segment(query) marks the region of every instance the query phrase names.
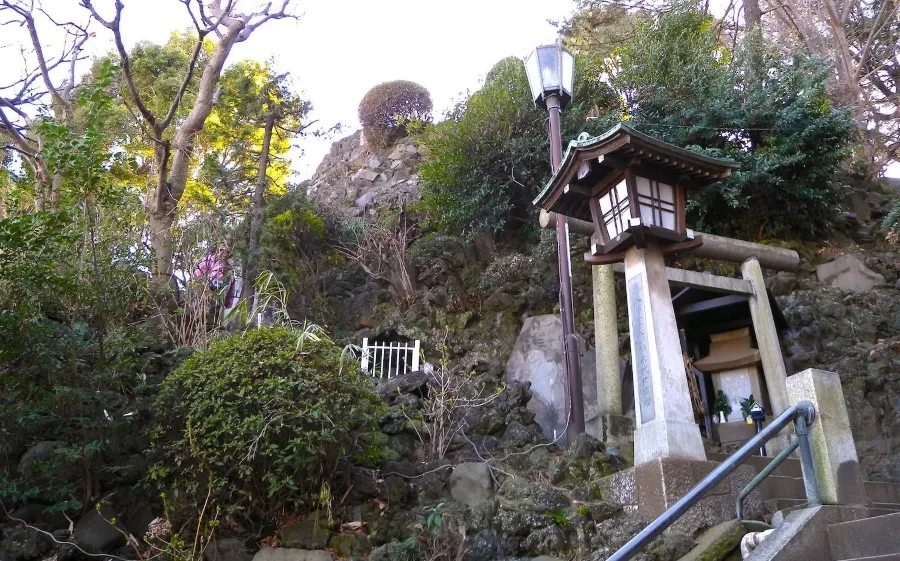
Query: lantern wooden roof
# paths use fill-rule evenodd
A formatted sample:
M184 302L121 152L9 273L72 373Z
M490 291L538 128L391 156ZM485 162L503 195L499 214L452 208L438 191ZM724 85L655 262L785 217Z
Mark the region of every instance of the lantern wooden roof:
M570 142L560 167L533 203L549 211L586 221L592 221L589 201L593 187L617 176L627 167L640 167L671 178L673 182L687 189L703 187L727 177L733 169L739 168L740 164L731 160L710 157L684 149L641 133L625 124L619 124L600 136Z

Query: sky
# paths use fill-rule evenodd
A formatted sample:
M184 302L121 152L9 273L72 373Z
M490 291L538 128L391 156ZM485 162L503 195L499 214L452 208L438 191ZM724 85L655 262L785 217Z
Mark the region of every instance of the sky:
M269 21L231 52L230 64L244 59L273 60L278 72L289 72L296 90L313 103L312 117L324 130L340 122L345 128L332 138L302 138L292 153L296 181L309 178L334 141L359 129L357 106L370 87L389 80L404 79L419 83L431 92L437 118L467 91L477 89L494 63L507 56L525 57L534 46L554 41L557 31L547 20L560 21L572 13L574 0L292 0L292 12L300 16L297 20ZM191 25L181 0L123 0L122 33L127 47L139 41L165 42L172 31L184 29ZM40 0L45 10L55 16L84 22L86 13L77 0ZM5 34L0 30L0 83L7 83L16 64L9 64L17 47L13 31ZM97 36L89 42L91 55L99 55L112 49L111 33L95 22L92 27ZM114 0L92 0L103 17L113 15ZM238 0L238 8L249 9L260 5L260 0ZM894 163L887 175L900 177L900 165Z
M312 117L324 130L340 122L344 131L329 139L301 138L292 154L297 181L308 178L328 151L332 142L359 129L357 108L364 94L375 84L400 79L415 81L430 90L438 117L468 90L477 89L494 63L509 55L524 57L534 46L555 40L555 29L547 20L562 20L574 10L573 0L292 0L291 9L300 19L271 21L258 28L248 40L236 46L229 57L229 64L245 59L273 60L278 72L289 72L296 90L313 103ZM171 32L192 25L180 0L123 0L122 33L128 47L139 41L166 42ZM76 0L40 0L46 12L82 23L87 13ZM90 41L90 55L99 55L113 48L111 33L96 22L91 25L97 36ZM114 15L114 0L92 0L103 18ZM14 42L0 32L0 60L7 59ZM238 0L239 9L259 7L260 0ZM7 83L10 65L0 65L0 83Z

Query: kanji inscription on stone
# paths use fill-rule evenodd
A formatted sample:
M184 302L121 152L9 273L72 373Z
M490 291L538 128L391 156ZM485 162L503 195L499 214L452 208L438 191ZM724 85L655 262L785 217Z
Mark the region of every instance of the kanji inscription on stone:
M639 395L640 418L642 424L651 421L655 418L655 412L650 359L649 342L647 333L642 286L642 275L638 274L627 281L628 302L632 328L631 333L633 340L633 367Z

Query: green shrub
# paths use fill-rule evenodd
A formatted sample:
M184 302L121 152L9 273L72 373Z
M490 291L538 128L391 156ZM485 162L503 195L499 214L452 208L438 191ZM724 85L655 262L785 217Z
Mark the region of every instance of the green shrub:
M520 59L509 57L498 62L490 71L485 85L454 108L445 120L426 131L421 140L429 151L419 172L424 184L422 205L429 213L429 226L452 235L471 238L482 233L491 233L533 222L536 210L531 202L550 175L546 113L534 107L523 63ZM592 61L579 57L576 61L576 82L574 100L563 114L563 145L583 131L599 134L614 122L607 116L619 103L608 86L601 82L599 69Z
M297 188L276 199L269 201L264 209L264 217L260 248L260 263L262 269L272 271L287 289L289 309L292 317L306 317L318 323L330 323L331 317L327 299L328 279L333 278L344 260L333 247L345 224L338 214L331 209L318 204L307 196L302 188Z
M429 233L416 240L410 248L407 257L409 264L419 272L420 276L444 274L450 276L456 284L457 288L463 289L464 283L461 273L467 264L468 246L458 237L435 233Z
M372 460L371 432L380 419L381 405L366 380L362 379L352 358L342 359L342 351L320 331L277 328L252 331L215 342L207 351L195 353L164 381L156 403L159 418L165 420L156 435L157 446L165 450L165 460L151 469L151 477L172 489L186 506L203 503L208 492L214 504L255 520L271 520L284 509L309 507L330 490L342 468L359 456Z
M838 106L827 93L830 66L802 52L784 53L757 33L746 34L732 50L720 40L713 18L706 13L673 11L641 26L631 42L620 50L621 69L612 82L627 96L631 125L660 139L715 156L734 159L741 163L741 169L701 192L692 194L688 202L689 224L705 231L752 239L764 237L812 237L829 234L841 200L843 187L835 176L848 153L854 129L847 108Z
M375 147L382 147L406 136L409 123L426 122L431 118L432 102L429 92L422 86L411 81L397 80L376 85L365 94L359 106L358 113L367 143Z

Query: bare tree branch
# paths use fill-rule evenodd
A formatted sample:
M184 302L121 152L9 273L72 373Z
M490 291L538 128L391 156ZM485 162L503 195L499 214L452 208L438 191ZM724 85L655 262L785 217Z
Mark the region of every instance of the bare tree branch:
M146 105L134 81L132 64L122 39L120 26L121 22L121 16L124 6L122 0L115 0L115 16L110 21L101 17L93 5L92 0L81 0L81 5L88 9L94 18L113 33L114 40L120 59L123 74L130 93L139 112L147 121L157 134L156 141L160 141L162 130L158 128L158 122L156 117Z

